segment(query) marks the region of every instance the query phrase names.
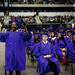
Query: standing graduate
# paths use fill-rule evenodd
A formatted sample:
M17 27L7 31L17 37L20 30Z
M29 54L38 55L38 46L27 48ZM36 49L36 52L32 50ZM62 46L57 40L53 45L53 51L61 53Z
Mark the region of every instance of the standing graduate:
M21 31L17 32L16 31L16 23L12 23L11 31L7 32L0 32L0 38L1 42L5 42L6 43L5 46L5 75L6 75L6 71L9 71L9 75L13 75L13 71L17 72L16 73L16 75L21 75L21 71L25 70L26 58L25 44L25 41L31 40L30 39L32 35L28 32L19 32Z
M54 72L54 75L59 75L60 70L60 66L58 60L56 58L56 53L52 45L48 40L48 36L46 32L45 34L42 35L42 39L41 42L40 42L34 46L34 53L38 62L38 66L40 75L44 75L49 72L52 71Z

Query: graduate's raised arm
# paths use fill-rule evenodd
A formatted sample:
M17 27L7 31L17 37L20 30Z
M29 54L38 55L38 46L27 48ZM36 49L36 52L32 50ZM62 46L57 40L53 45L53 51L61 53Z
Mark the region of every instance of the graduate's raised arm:
M26 32L26 41L29 41L30 40L32 36L31 32Z
M30 40L32 36L31 32L26 29L28 28L25 28L22 35L24 40L25 41L29 41Z

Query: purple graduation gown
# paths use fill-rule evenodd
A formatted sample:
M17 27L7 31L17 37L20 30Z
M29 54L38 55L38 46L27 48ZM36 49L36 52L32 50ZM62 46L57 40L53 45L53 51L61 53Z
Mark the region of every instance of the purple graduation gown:
M61 48L66 48L67 49L66 41L64 37L64 40L55 39L57 40L55 40L55 44L57 48L57 53L60 61L64 64L68 63L67 62L66 58L67 54L67 50L65 53L65 58L63 60L63 56Z
M44 74L49 72L50 70L51 72L51 69L49 65L47 64L49 63L48 60L47 60L42 56L49 54L53 55L52 56L52 57L48 59L56 64L56 68L57 72L60 72L60 65L57 59L56 58L55 50L53 48L50 42L49 42L46 44L44 44L41 40L41 42L35 45L34 48L34 53L38 62L39 66L39 70L40 74L43 74L44 72Z
M65 45L63 42L63 41L58 42L58 41L57 37L54 41L54 45L53 43L56 53L60 60L62 59L62 51L59 49L66 46Z
M66 42L68 51L67 50L67 55L74 63L75 61L75 44L73 44L72 39L69 37L65 37Z
M25 41L29 40L31 38L31 34L30 33L20 32L8 32L4 33L5 32L1 33L0 34L0 39L1 41L6 43L5 46L5 70L11 71L15 70L19 70L20 71L25 70L26 58L25 44Z

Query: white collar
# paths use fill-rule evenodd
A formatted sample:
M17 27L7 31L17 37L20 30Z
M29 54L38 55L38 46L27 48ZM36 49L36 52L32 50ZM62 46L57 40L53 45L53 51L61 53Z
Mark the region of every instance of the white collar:
M49 42L47 41L41 41L45 44L47 44Z
M52 40L55 40L56 38L57 37L53 37Z

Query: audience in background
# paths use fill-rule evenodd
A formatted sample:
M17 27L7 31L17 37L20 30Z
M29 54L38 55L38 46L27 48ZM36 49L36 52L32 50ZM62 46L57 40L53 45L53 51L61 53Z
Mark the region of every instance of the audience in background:
M33 4L72 4L74 3L69 0L12 0L12 2L16 3L20 3Z
M15 17L15 16L7 16L7 15L3 16L0 17L0 28L6 28L6 29L10 30L11 24L12 24L12 22L15 22L17 26L17 28L21 29L20 28L24 28L25 25L29 26L28 25L36 25L34 27L36 27L38 23L37 23L37 21L36 21L37 19L35 19L35 16L17 16ZM59 28L61 31L64 31L62 30L62 26L60 27L60 25L65 25L65 26L68 26L68 28L67 29L70 29L72 27L72 29L75 28L74 26L74 22L73 23L70 23L70 25L67 24L73 20L74 20L74 16L71 15L64 15L64 16L54 16L54 17L51 17L51 16L50 17L49 16L39 16L39 19L41 22L43 26L44 23L47 26L48 24L50 27L49 27L50 29L49 30L52 31L53 28L51 27L53 25L55 29L59 31L58 29L56 29L56 27L59 27ZM42 27L40 26L40 28L39 29L41 30ZM36 31L39 28L37 27ZM73 24L73 27L72 24ZM44 26L44 27L46 27ZM69 26L71 26L69 27ZM64 29L66 29L64 28ZM32 27L33 28L33 27ZM31 29L31 28L30 28ZM47 28L48 29L48 28ZM47 30L48 31L48 30Z

